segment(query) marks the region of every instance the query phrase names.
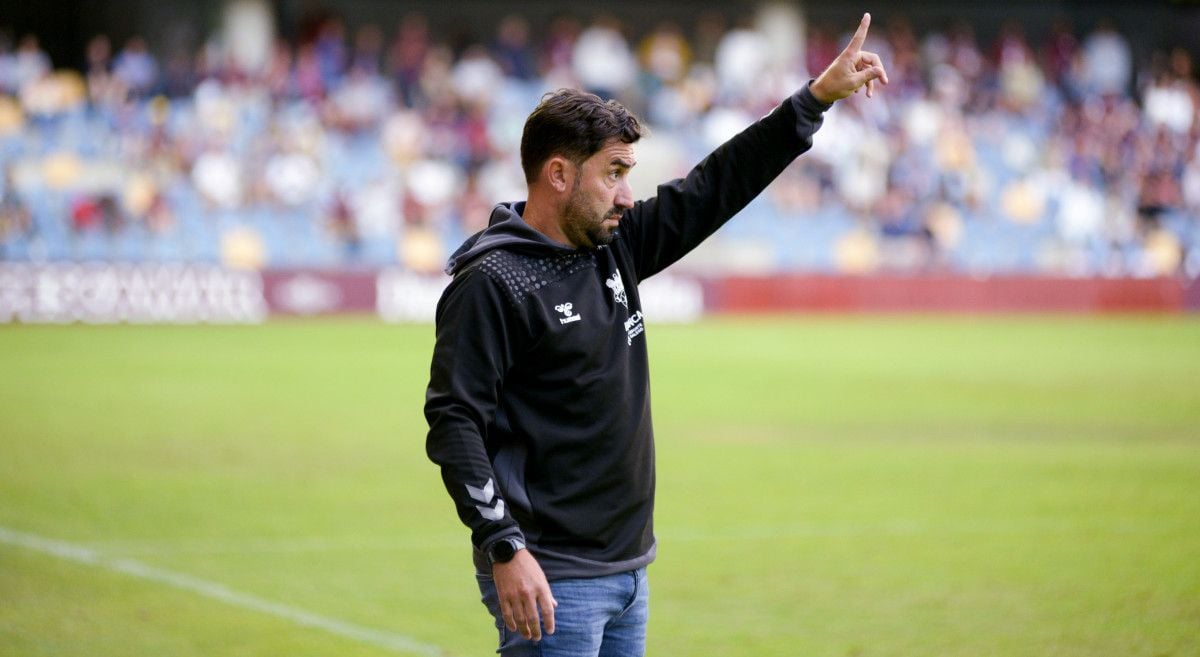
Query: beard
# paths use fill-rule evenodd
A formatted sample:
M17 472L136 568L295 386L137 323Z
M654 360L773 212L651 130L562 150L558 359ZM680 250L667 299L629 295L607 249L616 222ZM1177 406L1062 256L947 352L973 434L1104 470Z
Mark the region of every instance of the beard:
M602 212L597 212L591 209L580 191L579 179L576 178L572 193L563 211L564 215L563 231L567 238L579 248L593 248L610 244L614 238L615 228L605 227L604 220L611 218L619 218L622 213L619 208L614 206Z

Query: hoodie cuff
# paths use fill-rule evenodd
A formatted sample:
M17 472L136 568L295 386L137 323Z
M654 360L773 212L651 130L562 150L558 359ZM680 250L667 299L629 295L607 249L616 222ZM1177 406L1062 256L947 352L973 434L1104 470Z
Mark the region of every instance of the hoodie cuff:
M475 548L483 555L487 555L492 546L501 540L509 538L515 538L528 545L528 542L519 528L514 527L508 530L504 530L486 538L483 543Z
M828 104L822 102L816 99L812 93L810 88L815 80L811 80L794 94L791 96L790 100L798 117L809 122L814 122L820 119L822 114L833 106L832 103Z

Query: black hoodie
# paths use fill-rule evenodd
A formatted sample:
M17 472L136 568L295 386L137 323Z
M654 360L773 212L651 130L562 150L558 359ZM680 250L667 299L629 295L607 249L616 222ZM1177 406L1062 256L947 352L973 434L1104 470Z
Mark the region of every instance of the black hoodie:
M436 338L425 410L429 426L427 453L438 466L462 521L471 528L477 570L491 573L483 554L497 539L521 536L549 579L602 576L639 568L654 560L653 513L655 477L647 350L638 284L685 255L749 203L796 157L809 148L825 108L805 87L772 112L715 150L682 179L659 186L657 195L624 212L611 245L579 250L558 244L522 221L523 201L495 207L487 228L468 239L452 257L446 270L454 277L438 304Z

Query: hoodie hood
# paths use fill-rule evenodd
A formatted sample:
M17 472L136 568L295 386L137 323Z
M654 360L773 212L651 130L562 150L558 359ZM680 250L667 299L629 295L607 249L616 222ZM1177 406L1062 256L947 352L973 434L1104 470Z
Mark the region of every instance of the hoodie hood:
M527 224L522 217L525 206L524 201L497 204L494 208L489 219L488 227L470 237L453 253L444 271L450 275L454 275L468 264L491 250L503 247L527 253L537 253L551 255L572 252L576 249L557 243Z

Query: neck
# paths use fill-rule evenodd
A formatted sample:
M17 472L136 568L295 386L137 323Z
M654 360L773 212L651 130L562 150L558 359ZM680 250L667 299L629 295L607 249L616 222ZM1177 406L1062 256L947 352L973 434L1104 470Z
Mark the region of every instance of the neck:
M528 197L522 217L525 223L557 243L570 247L577 248L567 237L563 231L560 222L561 213L552 201L531 187L528 192Z

